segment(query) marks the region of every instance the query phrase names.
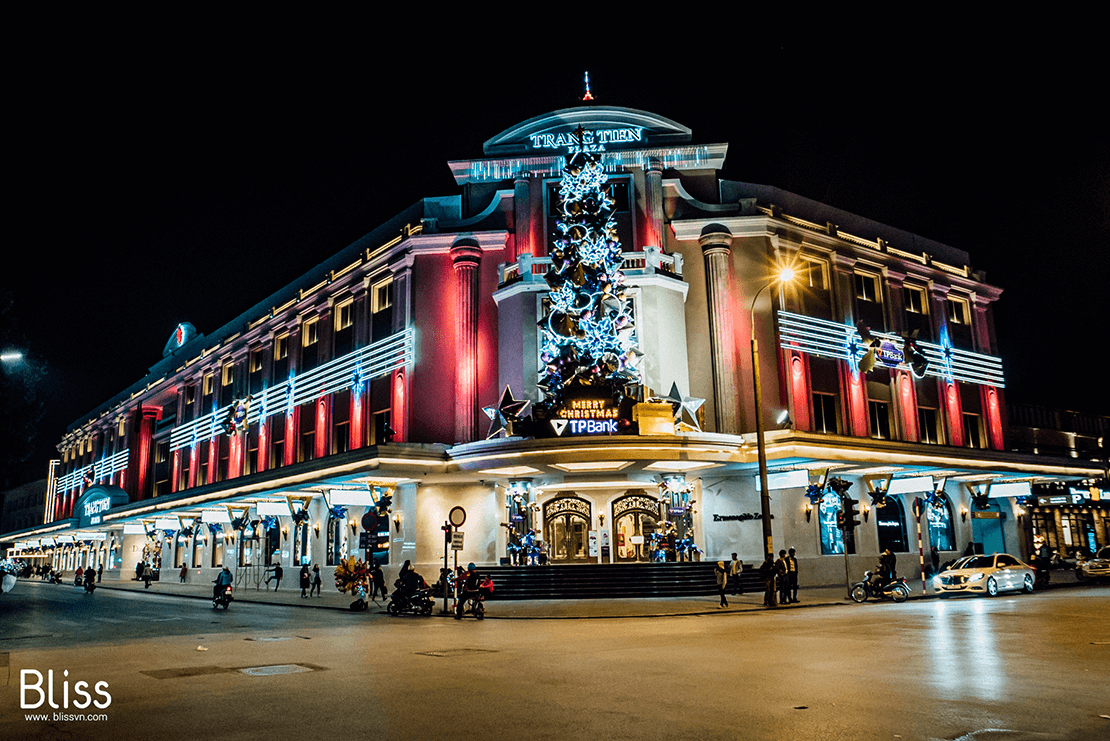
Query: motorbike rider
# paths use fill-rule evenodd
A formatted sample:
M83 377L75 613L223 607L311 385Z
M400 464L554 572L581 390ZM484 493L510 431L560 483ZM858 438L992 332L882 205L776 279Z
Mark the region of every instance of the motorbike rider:
M214 581L215 587L214 586L213 599L214 599L221 595L226 587L229 586L233 583L233 577L229 569L225 566Z
M85 570L83 578L85 593L92 594L95 588L96 572L90 568Z
M461 619L465 611L465 606L468 600L477 600L480 596L480 587L482 580L480 575L474 563L470 562L467 567L466 577L463 583L456 605L455 619Z
M887 547L880 556L878 570L878 579L876 585L876 589L882 589L896 579L896 557L891 550Z

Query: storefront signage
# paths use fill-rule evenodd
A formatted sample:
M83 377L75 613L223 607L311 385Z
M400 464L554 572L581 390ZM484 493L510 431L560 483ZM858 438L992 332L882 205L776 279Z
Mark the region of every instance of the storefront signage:
M902 349L895 346L892 342L884 341L876 350L876 356L879 361L889 368L894 368L904 362L904 355Z
M128 495L121 488L113 486L96 485L89 488L77 502L74 510L78 517L78 527L83 528L101 524L104 514L111 509L113 505L117 506L128 503Z
M580 151L597 152L606 150L606 144L623 143L640 143L643 139L643 127L626 128L591 130L587 129L582 131L582 141L580 142L574 132L558 133L540 133L527 136L532 149L565 149L566 153L572 153Z
M714 522L730 521L738 521L761 520L762 516L761 513L742 513L744 514L728 515L713 514L712 517ZM773 514L770 519L774 519Z
M628 427L625 411L621 404L609 397L597 398L568 398L561 406L552 411L551 426L557 436L570 435L603 435L616 434Z

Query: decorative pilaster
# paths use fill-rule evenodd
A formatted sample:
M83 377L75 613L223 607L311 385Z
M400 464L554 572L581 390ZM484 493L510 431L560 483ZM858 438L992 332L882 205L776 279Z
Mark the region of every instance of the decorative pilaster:
M740 432L738 421L737 366L734 346L735 338L729 276L731 233L721 225L713 224L706 227L699 239L705 262L707 303L709 319L711 360L713 371L715 432L734 434Z
M645 182L644 191L646 217L643 232L643 242L641 249L651 246L663 250L663 206L662 165L658 160L652 159L644 172Z
M478 288L481 248L471 240L461 240L453 245L450 252L456 277L455 298L456 381L455 386L455 437L457 442L469 442L478 438L477 365Z
M531 206L530 181L527 174L523 174L514 181L514 220L513 224L514 234L514 246L512 257L514 261L522 254L535 255L532 244L531 223L532 217Z

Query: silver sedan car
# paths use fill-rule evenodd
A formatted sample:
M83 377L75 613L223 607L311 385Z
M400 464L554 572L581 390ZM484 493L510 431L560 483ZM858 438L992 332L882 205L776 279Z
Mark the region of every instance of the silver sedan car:
M942 598L958 593L983 594L994 596L1004 590L1021 590L1028 593L1033 591L1035 578L1034 569L1008 554L996 553L989 555L966 556L954 562L951 566L934 577L933 584L935 593Z
M1110 546L1105 546L1099 550L1094 558L1085 561L1077 566L1075 571L1077 578L1081 581L1110 579Z

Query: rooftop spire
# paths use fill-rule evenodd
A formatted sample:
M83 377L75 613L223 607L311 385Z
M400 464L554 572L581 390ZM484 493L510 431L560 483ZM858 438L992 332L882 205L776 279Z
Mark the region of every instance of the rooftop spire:
M589 87L589 79L588 70L585 73L585 94L582 99L584 101L590 101L594 100Z

